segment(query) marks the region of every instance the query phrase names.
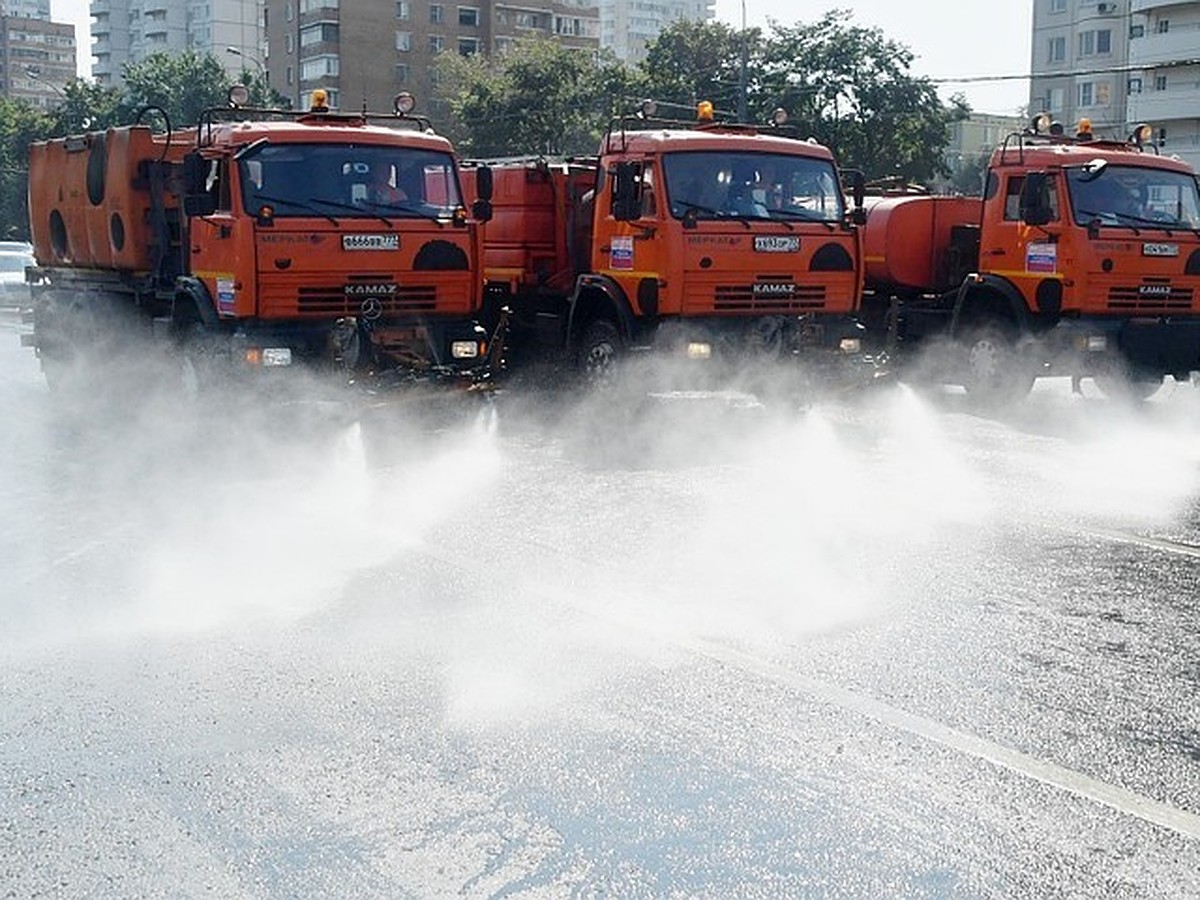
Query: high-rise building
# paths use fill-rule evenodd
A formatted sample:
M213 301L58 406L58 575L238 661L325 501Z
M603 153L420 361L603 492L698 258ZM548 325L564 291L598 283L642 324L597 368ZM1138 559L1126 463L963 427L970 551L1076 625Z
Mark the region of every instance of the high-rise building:
M541 35L558 39L571 48L597 49L600 28L597 8L592 0L473 0L453 3L406 0L339 4L338 0L266 0L265 18L267 61L271 86L301 108L309 107L314 89L325 89L331 107L389 112L396 92L409 91L418 99L418 111L443 124L447 112L437 98L437 71L433 61L439 53L504 53L523 37Z
M1129 30L1129 60L1127 120L1132 124L1145 123L1152 125L1160 152L1178 155L1200 169L1200 55L1200 2L1165 2L1161 0L1133 0L1134 11Z
M262 0L91 0L93 75L101 84L119 84L124 63L140 61L158 52L176 53L188 50L215 55L232 76L244 69L265 66L262 57Z
M1127 137L1138 123L1151 124L1159 151L1176 154L1200 169L1200 108L1196 107L1200 77L1200 3L1175 0L1034 0L1032 55L1031 111L1047 111L1070 130L1081 117L1090 119L1099 137Z
M50 0L0 0L0 16L5 16L17 18L31 18L49 21L51 17Z
M715 0L600 0L601 47L612 49L618 58L633 65L645 59L647 43L655 39L666 27L679 20L708 21L714 17Z
M1031 112L1047 111L1068 130L1074 129L1081 118L1090 119L1095 133L1103 137L1123 137L1128 133L1126 118L1127 75L1125 71L1129 50L1130 0L1034 0L1031 66ZM1137 6L1145 0L1131 0Z
M75 29L72 24L52 22L46 17L0 16L0 94L22 100L43 108L56 106L62 100L64 87L76 74L76 46Z

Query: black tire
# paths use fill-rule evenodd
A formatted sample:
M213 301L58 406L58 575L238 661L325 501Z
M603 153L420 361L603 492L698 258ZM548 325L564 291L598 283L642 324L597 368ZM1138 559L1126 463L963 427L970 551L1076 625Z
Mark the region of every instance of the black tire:
M625 344L617 325L610 320L601 318L592 321L585 328L578 344L577 367L580 375L586 384L593 387L608 387L614 383L620 362L625 352Z
M973 401L985 407L997 407L1012 404L1026 397L1032 388L1035 376L1032 366L1020 351L1014 331L998 323L983 323L969 329L961 340L963 352L963 386Z
M1164 376L1135 368L1123 362L1116 362L1106 369L1095 373L1093 379L1096 385L1105 396L1113 401L1125 403L1137 403L1146 401L1160 389L1163 383Z

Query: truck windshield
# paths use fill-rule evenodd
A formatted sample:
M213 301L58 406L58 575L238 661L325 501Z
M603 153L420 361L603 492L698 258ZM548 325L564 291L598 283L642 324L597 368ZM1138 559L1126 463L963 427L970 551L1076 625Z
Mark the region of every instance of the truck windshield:
M448 153L378 145L302 144L265 144L259 149L246 154L239 160L242 201L247 212L256 213L262 206L270 206L275 217L324 216L335 207L337 218L378 218L382 216L437 218L450 217L462 204L453 157Z
M844 207L836 171L831 162L797 155L742 152L680 152L665 155L664 167L669 207L674 218L693 216L698 219L730 218L776 220L838 222L842 218Z
M1193 230L1200 228L1200 198L1195 177L1188 173L1156 168L1115 165L1098 161L1067 170L1067 181L1075 223L1086 225L1098 219L1101 224L1112 226L1175 228Z

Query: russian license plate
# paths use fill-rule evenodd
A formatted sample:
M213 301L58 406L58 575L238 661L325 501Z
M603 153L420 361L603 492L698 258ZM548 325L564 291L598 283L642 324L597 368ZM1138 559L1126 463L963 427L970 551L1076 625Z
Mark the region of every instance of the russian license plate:
M1147 256L1164 257L1175 257L1179 255L1179 245L1170 243L1143 243L1143 255Z
M800 240L798 236L786 236L772 235L770 236L756 236L754 242L755 252L778 253L798 252L800 245Z
M399 250L399 234L343 234L342 239L343 250Z

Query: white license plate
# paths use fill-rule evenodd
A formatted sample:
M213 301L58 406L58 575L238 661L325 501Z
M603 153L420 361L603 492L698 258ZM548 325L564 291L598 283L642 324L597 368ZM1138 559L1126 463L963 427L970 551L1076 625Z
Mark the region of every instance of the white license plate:
M1179 245L1167 243L1145 243L1143 246L1143 255L1159 257L1175 257L1179 255Z
M779 253L798 252L800 245L800 239L796 236L756 236L754 242L754 248L756 252Z
M342 238L342 245L344 250L399 250L399 234L344 234Z

